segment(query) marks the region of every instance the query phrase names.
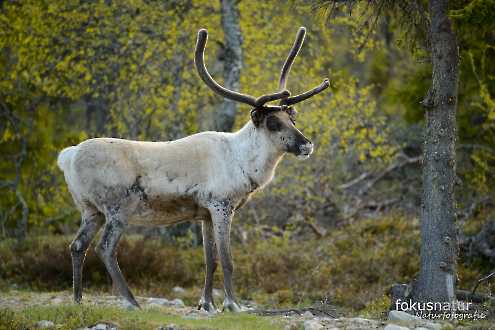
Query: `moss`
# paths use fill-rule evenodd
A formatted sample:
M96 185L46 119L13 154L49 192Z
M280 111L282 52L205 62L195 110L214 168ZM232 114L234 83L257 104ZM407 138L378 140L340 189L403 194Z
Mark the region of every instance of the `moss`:
M384 294L384 295L378 297L374 299L367 303L366 307L362 310L360 312L364 317L376 319L385 319L387 315L387 312L391 304L391 300L389 296Z
M67 330L79 328L104 322L117 325L121 329L154 329L161 325L174 324L178 325L185 329L268 329L281 329L283 324L281 320L259 317L248 314L234 314L226 313L207 318L195 319L184 318L165 309L156 309L129 311L111 307L105 307L72 305L57 307L32 307L20 311L0 310L0 329L34 329L37 321L44 320L50 320L56 324L56 329Z

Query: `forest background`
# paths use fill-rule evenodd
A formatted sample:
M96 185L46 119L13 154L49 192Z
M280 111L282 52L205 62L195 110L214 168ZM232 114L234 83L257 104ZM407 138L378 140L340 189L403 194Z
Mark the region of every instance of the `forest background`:
M332 89L299 106L298 126L316 145L312 159L302 162L288 156L281 162L273 183L237 213L233 231L237 286L242 298L270 305L305 304L328 298L344 308L369 311L380 310L388 304L387 289L395 282L408 282L417 275L419 254L419 213L421 201L421 163L424 111L420 104L430 85L431 66L424 42L416 36L424 18L415 6L422 1L404 1L404 15L398 16L384 8L378 21L363 1L334 11L330 6L312 1L237 1L243 53L240 90L253 96L277 89L279 71L299 26L306 26L309 36L292 70L288 88L299 92L321 83L321 77L329 76ZM207 28L210 36L206 59L211 74L222 82L226 59L221 1L55 1L26 0L22 1L0 1L0 189L0 284L48 290L71 288L70 256L67 246L80 220L55 159L60 150L92 137L109 136L140 140L165 141L216 128L222 101L199 80L192 61L197 29ZM460 251L458 287L470 289L478 278L495 268L494 172L495 160L495 1L491 0L451 1L450 15L460 46L457 163L457 202ZM176 284L191 289L191 301L197 297L202 280L201 234L199 226L189 223L157 230L135 228L123 246L120 262L127 279L143 293L168 294ZM105 288L109 282L102 266L90 252L85 283L95 289ZM249 120L249 108L241 104L235 113L234 131ZM479 290L490 293L489 283Z

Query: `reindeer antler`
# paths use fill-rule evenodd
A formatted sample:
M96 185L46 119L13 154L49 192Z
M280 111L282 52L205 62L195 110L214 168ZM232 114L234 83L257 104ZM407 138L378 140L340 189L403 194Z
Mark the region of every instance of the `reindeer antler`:
M216 82L207 71L204 61L204 52L206 45L208 35L206 29L199 29L195 53L195 62L198 73L205 84L218 94L226 98L250 105L256 108L261 107L266 103L272 101L286 98L291 95L286 89L275 93L264 95L258 98L252 96L227 89Z
M306 30L304 27L300 27L297 33L295 41L293 45L285 62L281 71L279 82L279 90L285 90L289 73L290 73L291 67L303 44L305 38Z
M281 71L279 83L279 92L263 95L257 98L253 96L230 90L217 83L211 76L207 70L204 60L204 53L208 36L206 29L199 29L195 53L195 64L199 75L206 85L216 93L226 98L253 106L255 108L283 109L283 107L295 104L307 99L321 92L325 89L329 87L329 82L326 78L322 84L304 93L291 97L289 92L286 88L288 77L291 67L303 44L306 31L305 27L301 27L298 32L294 43L285 62ZM280 106L269 105L268 107L264 104L276 100L280 100Z
M305 37L306 31L305 27L300 27L296 35L296 39L282 68L279 81L279 90L285 90L288 88L286 86L291 67L300 50L302 47ZM329 81L326 77L320 85L308 91L298 95L290 97L282 98L279 105L285 105L289 106L303 101L321 92L330 86Z
M288 97L281 100L281 105L287 105L287 106L296 104L305 100L321 92L330 86L330 84L328 78L325 78L323 82L318 86L310 90L300 94L293 96Z

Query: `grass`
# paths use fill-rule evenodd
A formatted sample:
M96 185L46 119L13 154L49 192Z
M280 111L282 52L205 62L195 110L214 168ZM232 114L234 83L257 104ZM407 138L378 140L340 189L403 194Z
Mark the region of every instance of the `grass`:
M283 329L283 323L280 319L274 318L261 317L244 313L239 314L223 313L213 316L196 319L189 319L176 314L171 310L160 308L130 311L115 307L109 307L69 305L68 306L46 307L42 306L36 307L29 307L25 309L16 311L5 309L0 309L0 330L15 329L35 329L36 323L41 320L49 320L54 322L57 329L66 330L80 328L104 322L115 324L121 329L155 329L161 325L175 324L185 329L221 329L242 330L247 329L270 330Z

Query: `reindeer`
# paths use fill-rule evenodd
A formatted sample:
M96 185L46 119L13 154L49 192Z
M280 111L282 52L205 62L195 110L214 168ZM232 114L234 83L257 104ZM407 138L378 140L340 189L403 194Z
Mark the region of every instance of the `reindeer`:
M217 264L217 252L223 269L225 298L223 309L237 312L241 309L234 296L232 285L233 266L230 247L230 230L235 210L239 209L255 192L260 190L273 179L275 168L285 153L290 153L304 159L309 157L313 150L313 145L295 126L296 111L292 106L317 94L330 86L327 78L322 84L300 95L292 96L286 88L287 79L293 62L301 47L305 36L305 28L301 27L280 74L279 91L256 98L252 96L229 90L219 85L209 74L204 63L204 52L207 40L207 30L201 29L198 33L195 55L195 64L200 77L209 88L225 98L247 104L252 107L250 120L236 133L212 132L203 132L170 142L142 142L111 138L94 138L64 149L58 157L58 164L64 173L65 179L73 199L81 214L81 225L70 247L73 270L73 290L75 303L80 303L82 296L82 270L86 253L99 228L103 226L101 237L95 248L97 254L104 264L120 294L133 306L140 308L122 274L116 258L116 249L119 241L128 225L168 225L190 220L201 221L206 269L204 288L199 303L199 308L211 312L216 312L212 294L213 275ZM278 100L280 105L268 105L269 102Z

